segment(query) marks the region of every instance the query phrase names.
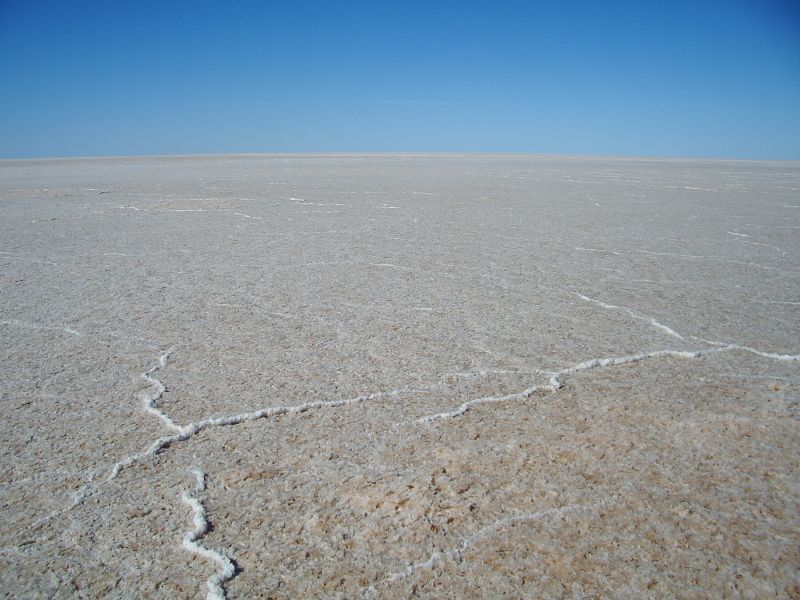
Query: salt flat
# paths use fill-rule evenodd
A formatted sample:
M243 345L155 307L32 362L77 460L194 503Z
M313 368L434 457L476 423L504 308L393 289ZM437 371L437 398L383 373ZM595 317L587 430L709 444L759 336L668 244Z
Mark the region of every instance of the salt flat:
M216 594L234 598L798 597L800 585L800 163L504 156L343 155L303 156L243 156L0 161L0 382L2 419L0 577L4 597L182 598Z

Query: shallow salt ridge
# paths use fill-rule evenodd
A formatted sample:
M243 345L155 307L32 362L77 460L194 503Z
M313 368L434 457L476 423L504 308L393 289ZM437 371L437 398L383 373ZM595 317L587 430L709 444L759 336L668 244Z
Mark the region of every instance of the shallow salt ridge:
M89 471L85 478L85 483L79 489L72 493L72 501L63 505L59 508L40 518L33 522L30 527L34 530L43 524L68 512L84 502L86 497L94 488L94 481L98 474L102 472L103 468L94 468Z
M85 339L90 337L96 339L110 338L127 342L127 343L139 345L145 344L152 349L159 349L155 341L149 339L126 335L114 331L110 331L102 333L89 333L75 329L67 325L48 325L34 322L15 319L1 319L0 325L16 327L41 331L61 332L75 337Z
M573 295L583 300L600 306L607 309L618 310L625 312L633 318L647 322L654 327L671 336L682 340L685 338L673 329L657 321L654 318L640 315L632 310L628 308L603 302L576 292L572 292Z
M448 560L460 561L463 553L470 549L477 542L492 537L507 528L519 523L540 521L555 516L561 516L576 512L590 512L611 504L611 500L603 500L589 504L573 504L560 507L502 518L480 529L473 534L465 538L459 545L444 551L435 551L425 560L408 565L405 569L394 573L385 578L380 584L390 584L411 576L421 570L432 570L437 563L442 563ZM375 585L366 589L366 595L374 595L377 591Z
M210 529L207 512L197 495L205 491L206 487L206 475L200 468L193 471L196 480L196 484L192 491L184 491L181 496L183 502L192 508L194 529L186 533L183 538L182 543L187 550L217 563L220 567L220 571L207 579L207 585L208 589L207 600L225 600L226 594L223 585L235 576L236 570L235 565L224 553L211 549L200 544L198 542Z
M183 430L166 414L157 408L156 404L161 398L166 390L164 384L160 381L151 376L157 371L164 368L170 355L175 352L178 346L172 346L159 357L158 363L145 372L140 375L149 385L154 391L150 393L145 392L141 394L145 411L157 417L171 429L178 431Z
M5 319L0 320L0 324L39 330L46 331L59 331L78 337L84 336L84 333L71 328L67 326L51 326L28 322L15 319Z
M618 256L637 254L641 254L653 256L670 257L689 259L699 259L723 262L733 264L738 264L769 271L781 273L783 275L797 277L800 273L795 270L786 270L758 263L722 256L678 253L670 252L663 252L635 249L621 251L609 249L578 247L574 247L574 250L610 254ZM781 249L776 247L782 253L786 253ZM793 225L788 227L795 228Z
M208 212L217 213L225 213L249 219L262 220L263 217L251 215L235 211L231 209L220 208L204 209L186 209L164 208L154 208L156 209L141 208L134 206L120 206L119 209L129 209L138 212L163 213L171 212L172 213L204 213Z

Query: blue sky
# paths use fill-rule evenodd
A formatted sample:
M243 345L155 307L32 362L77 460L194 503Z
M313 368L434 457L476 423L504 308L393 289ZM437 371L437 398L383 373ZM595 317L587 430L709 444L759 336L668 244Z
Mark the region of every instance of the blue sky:
M427 152L492 152L800 159L800 6L789 1L665 2L535 2L413 2L305 2L301 0L245 2L38 2L34 0L0 0L0 157L250 152L388 151Z

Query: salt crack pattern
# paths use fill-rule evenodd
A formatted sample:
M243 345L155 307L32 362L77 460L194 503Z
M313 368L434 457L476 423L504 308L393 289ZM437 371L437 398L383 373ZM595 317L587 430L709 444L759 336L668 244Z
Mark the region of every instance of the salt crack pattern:
M205 491L206 487L206 474L200 469L193 471L196 479L196 485L192 491L184 491L181 496L183 502L192 508L194 528L183 536L183 545L187 550L210 560L218 564L220 568L218 572L207 579L208 591L207 600L225 600L226 594L223 585L235 576L236 568L230 558L223 553L209 548L198 543L200 539L206 535L210 529L207 512L197 495Z
M405 387L393 390L362 395L348 399L325 401L313 401L295 405L275 406L225 417L203 419L183 426L176 423L156 405L166 391L163 383L153 375L165 367L170 356L176 350L174 345L161 355L157 363L141 375L149 387L141 395L145 411L155 416L176 433L158 438L143 452L126 457L114 465L107 481L114 479L121 471L159 453L173 444L190 439L199 432L212 427L235 425L264 418L300 413L319 408L333 408L407 394L432 391L437 385L420 388ZM564 387L567 376L597 368L628 365L659 358L695 359L714 354L730 351L742 351L778 361L800 361L800 355L765 352L746 346L688 336L692 339L708 344L712 347L694 351L669 349L623 356L595 358L548 374L548 383L532 386L517 393L473 399L463 403L453 410L425 416L416 421L424 423L462 416L474 406L481 404L524 400L539 392L555 393ZM232 560L222 553L203 546L197 542L210 530L206 510L196 495L205 491L205 473L197 469L194 473L197 482L193 492L183 492L182 500L193 509L194 529L184 536L183 544L186 549L216 562L221 570L207 580L209 600L225 599L223 584L235 576L236 570ZM593 510L609 502L604 501L588 505L574 505L500 519L463 540L460 545L445 551L434 552L427 560L409 565L403 570L387 577L381 584L390 584L409 576L422 569L433 569L436 564L448 560L460 560L463 553L476 543L518 523L540 520L577 511ZM581 299L610 310L623 311L633 318L644 321L672 337L682 340L687 339L671 328L650 317L641 315L631 309L603 302L575 292L570 292ZM502 370L485 370L474 373L478 376L507 372ZM457 376L469 376L465 373L453 373ZM374 593L374 586L367 591Z

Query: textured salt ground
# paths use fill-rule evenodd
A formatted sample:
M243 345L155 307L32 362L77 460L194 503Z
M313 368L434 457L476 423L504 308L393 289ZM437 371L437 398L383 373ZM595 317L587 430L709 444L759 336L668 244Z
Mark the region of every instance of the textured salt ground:
M474 408L467 417L423 428L407 426L398 438L379 408L366 420L355 409L311 417L323 432L349 432L353 418L365 432L356 440L344 434L317 436L317 428L308 423L276 426L272 444L265 446L248 432L237 435L225 428L215 444L241 465L216 480L217 492L209 505L219 519L219 547L233 547L244 569L230 591L259 585L247 577L265 577L258 564L277 564L261 585L289 597L341 594L350 598L412 564L423 563L436 552L445 553L500 521L572 506L573 511L497 528L497 534L432 569L422 568L400 581L376 585L380 597L405 597L415 585L431 594L479 596L495 589L510 594L560 594L566 581L580 594L633 593L654 578L669 587L702 590L691 569L706 540L694 539L691 560L664 540L647 540L653 515L665 519L661 526L677 536L684 518L707 530L723 528L725 537L713 545L717 561L742 568L749 558L727 544L755 544L750 529L756 520L749 510L754 503L791 528L765 526L760 542L770 554L774 571L790 576L798 557L792 539L797 534L796 501L787 499L797 475L796 465L781 465L797 439L786 401L766 385L744 392L738 379L712 378L696 389L695 380L704 378L706 366L677 360L669 376L644 365L628 367L637 384L611 374L581 378L561 394L496 408ZM585 568L571 573L568 564L557 574L542 566L540 553L529 550L532 543L553 561L576 563L579 548L607 547L602 556L584 560ZM554 530L565 520L578 520L605 534L584 539ZM242 506L259 507L235 537L226 535ZM737 583L731 573L721 575L708 589L724 589ZM460 573L465 580L442 587L438 573ZM287 456L279 448L298 445L307 451ZM750 485L742 497L737 491L737 480L745 477ZM763 436L752 437L759 426L770 428L768 445ZM703 504L704 492L716 501L713 510ZM675 372L686 378L685 385L674 385ZM503 565L503 554L514 555L513 563ZM716 394L718 404L699 400Z
M212 591L235 597L515 597L797 595L798 578L798 361L798 215L800 172L795 164L500 157L244 157L6 162L0 164L2 309L3 480L2 582L8 597L194 597ZM225 555L237 566L208 589L205 581L222 572ZM178 436L156 456L146 454L157 438ZM561 389L553 391L552 372L562 372Z

